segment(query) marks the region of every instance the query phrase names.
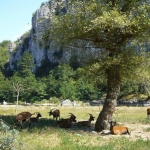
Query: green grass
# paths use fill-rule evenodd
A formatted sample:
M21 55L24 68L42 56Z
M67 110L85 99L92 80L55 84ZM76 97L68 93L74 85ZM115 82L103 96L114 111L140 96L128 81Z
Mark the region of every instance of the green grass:
M40 106L36 107L30 106L18 106L18 113L24 111L29 111L32 113L39 111L43 115L38 124L32 124L31 129L28 129L28 124L26 123L23 128L20 132L18 139L24 143L25 149L32 150L89 150L138 150L149 150L150 146L150 141L141 139L136 140L132 140L129 138L121 136L116 136L112 135L109 139L106 134L106 136L101 136L100 134L91 132L87 129L73 127L69 129L61 129L56 126L56 122L52 118L52 116L48 116L48 113L51 107L47 106ZM118 115L114 115L113 117L117 122L121 122L122 124L129 123L133 123L150 124L150 119L146 119L146 109L148 108L142 107L118 107ZM63 107L59 106L58 108L61 113L61 118L65 118L68 117L68 113L73 113L77 117L77 121L80 120L88 120L89 116L88 113L91 113L97 119L98 115L102 108L103 107ZM7 122L11 125L13 125L13 122L16 115L15 108L9 108L1 107L0 110L1 118ZM147 132L150 132L150 128L146 128Z
M149 128L145 129L146 132L150 132L150 126Z

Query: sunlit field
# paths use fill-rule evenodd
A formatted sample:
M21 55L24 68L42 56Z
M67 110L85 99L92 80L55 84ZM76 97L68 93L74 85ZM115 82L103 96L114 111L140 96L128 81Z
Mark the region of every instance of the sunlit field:
M132 124L131 135L103 135L94 131L94 125L96 121L92 122L92 127L88 128L88 127L81 128L76 126L76 124L73 124L72 128L68 129L62 129L58 128L56 122L48 113L52 107L48 106L19 106L16 114L15 112L15 107L0 105L0 118L7 122L10 125L14 126L14 119L17 114L23 111L28 111L32 113L37 112L41 112L42 116L39 121L39 123L32 124L30 129L28 129L28 123L24 123L23 129L18 129L19 133L18 140L23 142L23 149L34 150L93 150L136 150L134 149L141 150L149 150L150 146L150 137L146 136L150 134L150 119L147 119L146 111L147 107L117 107L117 114L113 115L113 119L119 124L127 126ZM77 117L77 121L84 120L89 120L89 113L94 115L96 120L103 106L96 106L90 107L92 106L74 107L59 106L55 108L58 108L61 113L61 118L69 118L69 113L73 113ZM145 140L140 135L142 131L134 132L134 126L141 125L146 126L146 128L143 128L143 136L145 133ZM132 136L135 132L136 136Z

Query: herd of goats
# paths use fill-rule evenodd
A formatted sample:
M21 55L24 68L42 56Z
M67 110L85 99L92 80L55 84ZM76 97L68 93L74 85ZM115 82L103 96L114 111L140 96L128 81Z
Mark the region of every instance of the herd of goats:
M71 127L73 122L77 122L77 126L85 126L90 127L91 123L92 120L93 122L95 117L91 114L90 115L89 113L90 117L88 121L82 121L78 122L76 121L76 117L73 113L69 113L70 117L65 119L61 119L60 121L60 111L57 109L54 110L53 108L49 113L48 111L50 117L52 115L54 120L55 118L57 122L57 125L61 128L69 128ZM22 128L23 127L23 123L24 121L28 121L29 125L29 129L30 127L32 122L33 123L38 122L39 118L43 116L38 112L36 112L32 114L29 112L22 112L18 114L15 119L15 125ZM33 115L36 114L36 117L32 117L32 115Z
M60 121L60 111L57 109L52 109L51 111L50 109L49 116L51 116L52 115L53 117L57 122L58 127L63 128L71 128L73 122L77 122L77 124L78 127L90 127L91 125L91 121L95 121L94 120L95 117L91 114L89 114L90 116L89 120L85 121L79 121L78 123L76 120L76 116L74 114L70 113L69 112L70 116L70 117L65 119L61 119ZM23 122L28 121L29 125L29 129L30 127L32 122L33 123L38 122L39 118L43 116L38 112L34 112L36 113L31 114L30 112L22 112L18 114L15 119L15 125L18 127L22 128L23 126ZM110 124L110 130L111 134L119 135L120 134L129 134L130 136L130 133L127 127L123 126L117 126L115 121L111 121L109 122ZM150 108L148 108L147 111L147 116L149 119L150 115ZM38 115L36 117L32 117L33 114L34 114ZM115 112L116 114L116 109Z

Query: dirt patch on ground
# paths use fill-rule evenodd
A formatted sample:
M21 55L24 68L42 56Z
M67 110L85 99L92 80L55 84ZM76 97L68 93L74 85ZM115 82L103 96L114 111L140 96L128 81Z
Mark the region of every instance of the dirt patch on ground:
M150 128L150 125L138 124L126 124L126 126L130 129L131 133L129 137L130 139L135 140L141 138L144 140L150 140L150 130L149 131L148 133L147 129L150 129ZM122 136L126 136L128 135L124 135Z
M90 128L86 127L83 128L73 127L74 130L70 131L80 136L84 135L85 134L93 134L97 135L97 134L103 138L106 139L112 138L113 136L113 138L126 137L133 141L138 140L136 139L140 139L142 138L144 140L150 140L150 124L139 124L141 123L137 124L139 123L135 124L126 124L124 125L130 129L128 130L132 133L129 135L128 134L122 135L115 135L109 134L105 135L94 131L95 124L93 122Z

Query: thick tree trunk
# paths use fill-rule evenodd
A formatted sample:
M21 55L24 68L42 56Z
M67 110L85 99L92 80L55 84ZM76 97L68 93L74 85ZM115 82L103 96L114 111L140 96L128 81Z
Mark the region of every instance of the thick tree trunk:
M98 117L95 125L95 130L99 132L109 127L109 125L108 121L112 119L112 115L115 109L116 105L116 101L120 92L120 86L121 80L120 73L120 69L118 65L114 65L112 66L108 69L106 73L107 73L107 94L106 99L104 103L103 108Z

